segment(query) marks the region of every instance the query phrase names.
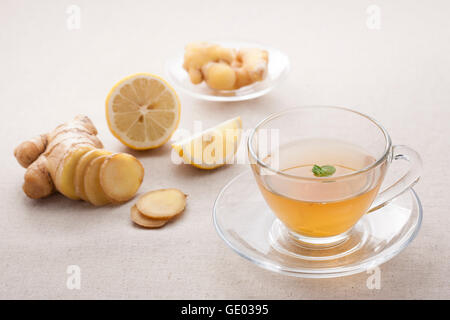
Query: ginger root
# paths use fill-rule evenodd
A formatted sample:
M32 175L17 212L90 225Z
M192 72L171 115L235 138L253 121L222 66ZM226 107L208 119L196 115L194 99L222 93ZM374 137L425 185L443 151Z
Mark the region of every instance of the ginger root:
M84 146L95 148L102 148L103 146L100 140L96 137L97 131L90 119L85 116L79 115L74 119L57 127L56 129L49 133L40 135L22 143L14 150L14 154L17 160L23 167L27 168L24 179L23 190L30 198L38 199L48 196L61 186L57 177L57 171L59 166L64 160L65 154L77 147Z
M103 145L96 135L98 131L87 116L79 115L72 120L59 126L50 133L40 135L22 143L13 151L18 163L27 168L23 189L26 195L35 199L46 197L54 192L58 191L67 197L75 200L82 199L90 202L95 205L102 205L127 201L133 197L142 183L144 172L142 165L135 157L122 153L113 155L109 152L101 149Z
M235 87L238 88L251 84L257 81L262 81L265 77L267 73L268 56L268 52L264 50L253 48L243 48L238 51L236 58L232 63L232 67L236 73L236 80Z
M202 67L206 65L211 62L218 62L222 61L230 65L235 58L235 54L234 50L222 47L218 45L209 44L204 42L200 42L198 43L191 43L187 45L185 51L183 68L189 73L190 79L192 83L197 84L201 83L204 79L202 71L201 72Z
M218 90L231 90L235 88L236 78L236 72L227 64L223 62L210 62L202 67L202 73L206 82L210 88Z
M238 52L234 49L224 48L220 46L203 42L190 43L186 47L183 68L188 72L190 79L193 84L198 84L204 81L210 88L218 90L231 90L238 89L264 79L267 73L268 55L268 51L255 48L241 48Z

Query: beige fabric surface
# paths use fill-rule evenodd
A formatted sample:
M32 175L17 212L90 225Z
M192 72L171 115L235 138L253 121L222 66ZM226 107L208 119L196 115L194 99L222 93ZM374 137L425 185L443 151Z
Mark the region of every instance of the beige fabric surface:
M450 86L450 4L446 1L266 1L260 0L238 1L86 1L46 1L2 0L0 4L0 133L1 173L0 192L0 298L66 299L70 298L173 299L199 298L338 299L450 298L448 271L450 267L450 201L447 195L449 186ZM224 184L246 167L235 165L208 172L172 164L170 145L148 152L131 152L109 133L104 116L104 102L109 89L124 76L138 72L151 72L165 76L164 63L189 41L206 39L243 40L266 43L285 52L291 59L291 71L286 81L266 96L251 101L231 103L215 103L196 100L180 92L182 104L181 128L192 130L194 121L201 120L206 127L238 115L242 117L244 128L250 128L267 115L287 107L314 104L338 105L353 108L376 118L389 130L394 143L410 145L421 154L424 162L423 176L416 188L424 206L424 221L418 237L398 256L381 266L381 289L369 290L366 285L368 274L321 280L292 278L261 269L235 254L217 235L212 222L213 201ZM179 220L160 230L144 230L134 227L129 219L130 203L114 207L93 208L88 204L69 200L58 195L39 201L28 199L21 190L24 171L13 158L13 149L21 141L50 129L80 113L84 113L93 120L107 149L132 153L144 163L146 174L140 192L161 187L177 187L189 194L188 208ZM69 290L66 285L68 265L78 265L81 269L81 290ZM68 7L74 4L81 9L80 29L67 29ZM367 27L368 7L375 3L381 11L380 30Z

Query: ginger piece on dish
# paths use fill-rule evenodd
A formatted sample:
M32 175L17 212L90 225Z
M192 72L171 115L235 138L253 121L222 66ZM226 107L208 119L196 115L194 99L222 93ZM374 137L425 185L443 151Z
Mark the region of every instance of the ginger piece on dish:
M226 63L222 62L211 62L202 67L202 73L205 81L210 88L218 90L231 90L235 88L236 79L237 75L235 71L231 66Z
M224 48L218 45L211 44L204 42L195 42L187 45L185 49L184 61L183 68L189 73L190 79L192 83L197 84L201 83L204 79L204 75L201 69L205 66L211 62L218 62L222 61L230 65L235 58L235 54L234 50L230 49Z
M238 88L251 84L257 81L261 81L265 78L267 73L268 57L268 53L267 51L255 48L241 48L237 54L236 58L233 62L232 66L236 73L236 82L235 87Z
M201 42L199 43L191 43L186 46L183 68L188 72L190 79L193 84L198 84L204 81L210 88L218 90L234 90L251 84L257 81L261 81L266 77L268 61L268 51L256 48L243 48L238 51L212 44Z

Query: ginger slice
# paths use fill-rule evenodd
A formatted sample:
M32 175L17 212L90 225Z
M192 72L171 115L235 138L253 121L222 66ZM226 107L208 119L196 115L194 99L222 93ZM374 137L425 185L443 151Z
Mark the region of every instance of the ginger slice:
M87 200L91 203L96 206L101 206L110 203L109 199L104 192L100 183L100 169L107 157L107 155L103 155L91 160L85 171L84 178L84 188Z
M95 148L91 146L80 146L68 151L64 156L57 170L56 175L54 182L57 189L61 193L67 197L74 200L78 200L79 198L75 190L74 183L74 178L77 165L78 162L83 155Z
M89 151L82 156L79 160L76 166L74 180L74 185L75 191L78 197L83 200L88 201L85 191L84 184L84 177L87 167L92 160L100 156L105 155L109 155L112 153L103 149L95 149Z
M138 200L136 206L141 214L149 218L159 220L164 220L171 219L180 214L184 211L186 204L186 195L178 189L171 188L169 189L161 189L148 192L141 196Z
M138 225L147 228L158 228L163 226L169 221L167 220L158 220L150 218L140 213L135 204L130 210L131 220Z
M140 161L131 155L123 153L118 153L107 157L101 167L100 172L100 184L106 196L113 202L124 202L129 200L134 197L142 182L144 177L144 169Z

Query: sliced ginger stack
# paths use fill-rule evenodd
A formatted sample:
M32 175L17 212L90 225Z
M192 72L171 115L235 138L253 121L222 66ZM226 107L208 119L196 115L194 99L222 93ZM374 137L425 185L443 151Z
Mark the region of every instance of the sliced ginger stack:
M177 189L171 188L169 189L161 189L148 192L140 196L136 204L132 207L130 212L132 221L138 225L147 228L158 228L164 226L165 224L179 215L185 210L187 195Z
M88 117L79 115L72 120L59 126L50 133L44 134L24 142L15 149L14 154L19 163L27 169L23 189L26 195L35 199L46 197L57 191L69 198L76 200L81 199L90 202L95 205L102 205L127 201L135 195L143 180L144 169L141 163L134 157L128 154L122 153L113 154L103 149L103 145L97 137L97 130Z

